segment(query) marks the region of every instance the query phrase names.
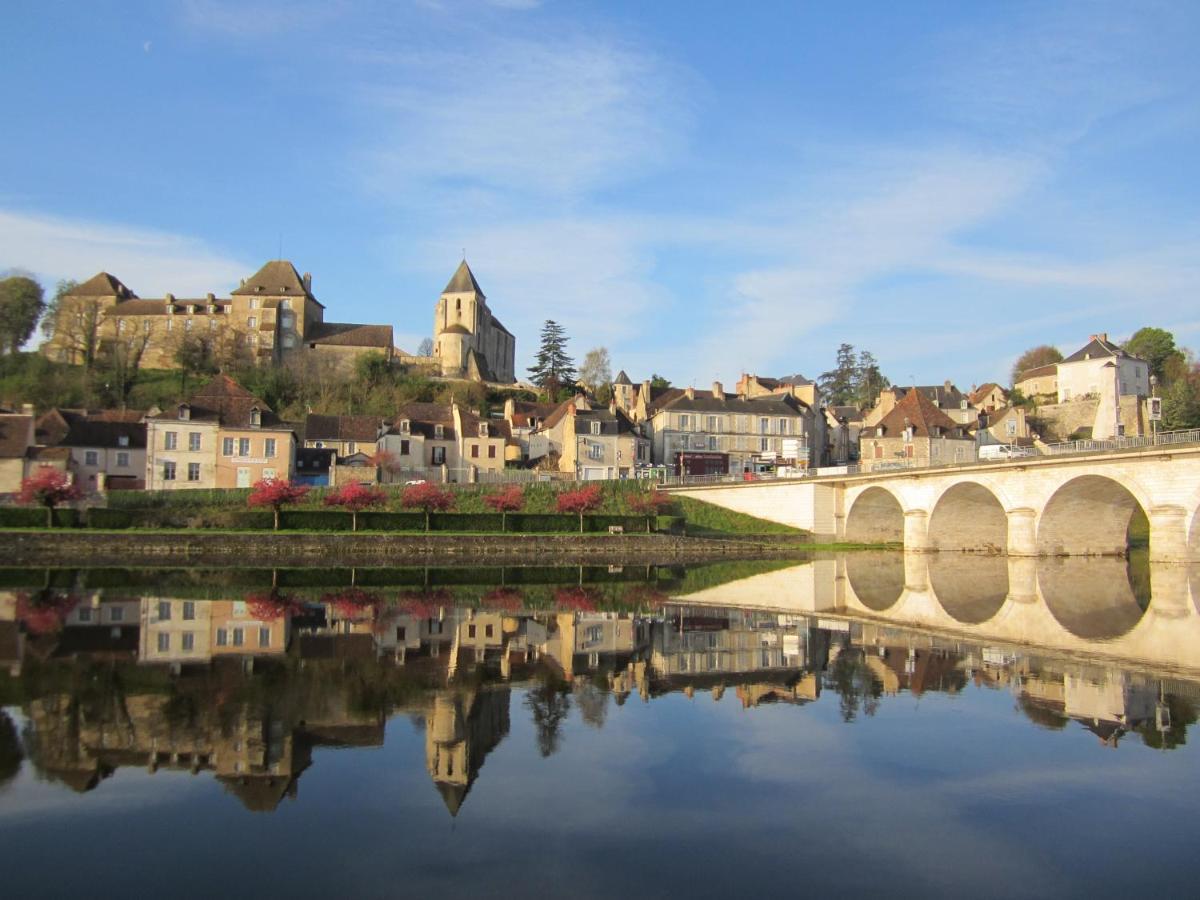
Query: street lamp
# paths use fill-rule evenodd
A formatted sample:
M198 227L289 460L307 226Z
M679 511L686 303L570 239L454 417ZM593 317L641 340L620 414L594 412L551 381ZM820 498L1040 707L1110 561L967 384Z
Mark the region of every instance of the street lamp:
M1157 441L1157 423L1161 416L1161 405L1156 392L1158 377L1154 374L1150 374L1149 379L1151 392L1149 416L1152 430L1152 444L1156 445Z

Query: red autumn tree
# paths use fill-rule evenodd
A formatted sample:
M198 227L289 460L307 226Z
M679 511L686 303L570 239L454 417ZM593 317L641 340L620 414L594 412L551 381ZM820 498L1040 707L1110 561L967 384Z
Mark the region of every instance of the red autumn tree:
M499 492L487 495L483 498L486 505L493 510L502 513L502 531L506 531L506 520L508 512L518 512L524 507L525 499L523 490L517 485L512 485Z
M600 485L589 485L575 490L561 492L557 497L556 502L558 513L578 513L581 532L584 530L583 517L585 513L592 512L602 504L602 491Z
M401 505L406 508L422 509L425 513L425 530L429 532L430 522L430 514L435 511L445 511L453 508L455 501L454 494L449 490L444 490L429 481L406 487L401 498Z
M377 467L380 473L388 473L389 479L381 479L387 482L391 477L403 469L402 462L397 454L388 450L378 450L370 459L371 463Z
M357 532L357 515L361 510L384 505L388 499L385 492L376 488L372 488L357 482L352 482L342 486L332 493L325 496L324 501L325 506L340 506L349 510L352 515L352 530Z
M22 481L17 501L26 505L40 505L45 507L47 512L47 527L53 527L53 510L59 504L80 499L84 494L65 472L49 467L40 467L36 473Z
M661 514L671 507L673 502L670 496L654 488L648 491L636 494L629 499L629 506L634 512L647 517L647 533L651 530L650 518Z
M519 611L524 605L524 596L519 589L508 587L500 587L483 594L480 600L482 606L489 609L496 609L511 612Z
M256 482L252 487L252 491L246 500L249 507L270 506L274 513L274 531L280 528L280 514L282 507L300 502L309 493L309 487L282 479L268 478Z

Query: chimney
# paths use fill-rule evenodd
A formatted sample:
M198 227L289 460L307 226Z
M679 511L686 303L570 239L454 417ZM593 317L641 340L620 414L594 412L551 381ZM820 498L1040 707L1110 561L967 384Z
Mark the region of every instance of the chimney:
M949 380L944 381L944 389L948 394L953 390L953 383Z
M688 400L695 400L695 391L694 387L690 386L685 389L685 394Z
M175 298L173 294L169 292L165 294L165 301L169 303L174 302Z
M506 398L504 406L504 417L506 421L511 422L515 414L515 401L511 396Z
M1098 341L1106 343L1108 342L1108 337L1107 333L1099 333L1090 335L1089 340L1092 341Z
M29 403L22 403L21 407L21 411L23 415L33 416L35 413L35 408L33 404Z
M215 300L215 295L210 292L206 294L206 299L211 305Z
M239 287L244 287L246 283L246 279L245 278L241 278L240 280Z
M307 292L311 293L312 282L312 278L311 273L306 272L303 276L303 281L305 289Z
M718 381L714 381L712 385L712 391L714 399L724 399L724 392L722 383Z
M643 380L641 387L642 391L648 398L650 393L651 388L651 384L650 380Z

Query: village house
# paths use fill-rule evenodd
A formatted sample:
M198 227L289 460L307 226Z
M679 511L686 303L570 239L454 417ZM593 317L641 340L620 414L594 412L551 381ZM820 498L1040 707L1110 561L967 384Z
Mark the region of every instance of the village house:
M325 360L340 368L351 364L364 353L378 353L390 360L393 353L392 326L324 322L325 307L313 296L311 274L300 275L289 260L270 261L225 298L209 293L200 298L181 298L167 292L161 299L142 299L113 275L102 271L64 295L59 316L50 324L51 332L41 351L54 360L78 365L103 347L119 345L146 368L175 368L178 349L189 338L202 339L215 349L236 347L258 361L277 362L298 357Z
M1021 407L1002 407L983 414L977 434L977 443L981 446L992 444L1012 444L1029 447L1033 445L1033 439L1028 424L1026 410Z
M61 448L68 451L67 468L81 488L90 493L112 490L139 490L145 487L146 455L146 427L143 412L134 410L111 410L91 411L54 408L37 419L36 426L36 440L39 448ZM39 449L39 457L45 454Z
M459 456L466 473L466 481L474 481L480 471L495 473L503 471L508 462L521 462L520 443L513 438L510 427L504 419L484 419L454 403L451 410L456 432L459 437Z
M557 408L557 404L546 404L519 400L509 397L505 402L503 416L513 440L517 443L520 461L528 461L530 454L530 437L541 425L544 420Z
M35 436L34 417L31 406L28 411L17 414L0 414L0 494L16 494L21 488L21 482L26 477L27 461L34 446Z
M863 426L864 416L861 410L852 405L836 405L824 408L826 443L823 464L838 466L848 464L858 459L860 434Z
M1025 398L1051 403L1057 402L1058 392L1057 363L1044 366L1036 367L1021 373L1014 385L1014 390L1019 391Z
M191 397L163 414L147 417L146 450L146 484L149 489L230 488L251 486L261 479L290 479L293 472L295 434L292 426L281 421L267 405L228 376L220 375Z
M974 427L978 417L978 412L971 404L967 395L963 394L951 381L947 380L941 385L915 386L911 388L890 387L881 392L874 407L864 414L864 426L873 426L880 422L913 390L917 391L934 407L942 412L957 424Z
M332 449L339 460L362 453L372 456L376 453L378 442L386 430L385 422L381 417L362 415L327 415L310 413L306 416L304 430L304 448Z
M912 388L881 420L862 429L860 440L860 465L868 471L895 466L919 466L972 461L977 457L975 439L964 425L955 421L939 408L918 388Z
M774 378L764 377L751 374L743 374L737 385L737 396L750 400L768 397L791 397L798 401L804 411L804 428L807 446L812 448L808 465L820 466L831 461L826 451L830 439L828 434L829 418L822 412L820 391L817 384L800 373Z
M1118 396L1148 396L1150 392L1148 362L1131 355L1117 345L1109 341L1106 333L1090 335L1088 343L1057 365L1058 402L1062 403L1083 397L1099 397L1113 386Z
M380 440L379 447L396 463L381 475L385 481L403 481L415 478L427 478L430 469L457 470L460 465L459 447L453 412L449 404L410 402L402 406L393 417L387 431Z
M1004 407L1008 405L1008 392L1002 387L992 382L988 382L972 390L968 395L968 401L973 408L981 412L991 412Z
M540 427L530 438L530 461L546 460L557 470L585 480L634 477L637 467L650 465L650 445L641 426L637 425L614 402L607 407L594 408L584 396L579 395L560 404L545 420Z

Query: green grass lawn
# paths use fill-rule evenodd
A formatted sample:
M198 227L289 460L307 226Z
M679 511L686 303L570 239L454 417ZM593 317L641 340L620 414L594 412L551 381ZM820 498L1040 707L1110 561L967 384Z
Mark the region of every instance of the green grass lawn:
M689 497L672 496L678 513L685 518L687 534L696 536L737 534L746 535L800 535L806 533L799 529L733 511Z

